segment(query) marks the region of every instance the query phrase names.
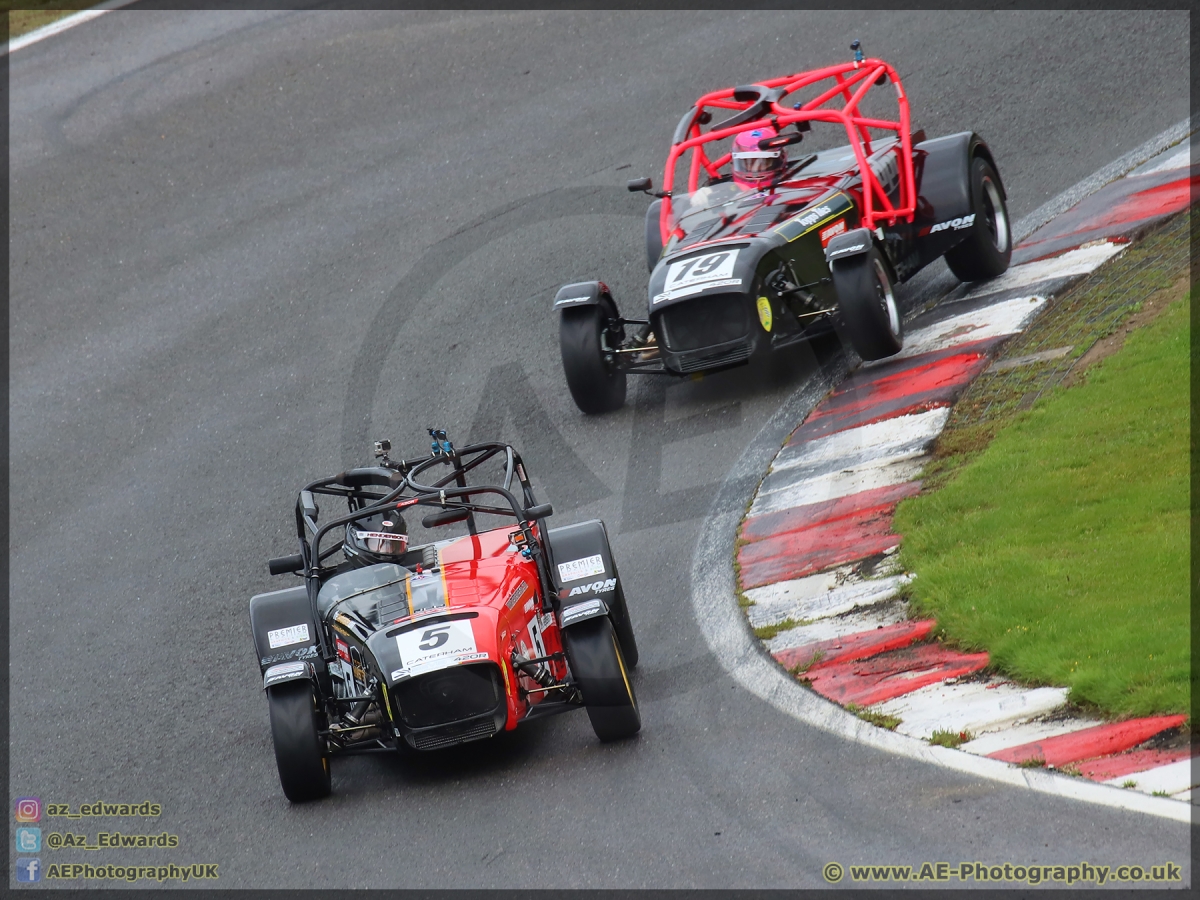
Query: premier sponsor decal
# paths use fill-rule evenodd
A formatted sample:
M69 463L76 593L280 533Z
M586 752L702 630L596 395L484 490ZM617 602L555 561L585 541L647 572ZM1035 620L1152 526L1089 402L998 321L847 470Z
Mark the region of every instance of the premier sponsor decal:
M602 557L599 553L595 555L558 564L558 570L561 581L565 583L604 574L604 567Z
M310 637L307 623L303 623L276 630L267 631L268 641L271 649L287 646L293 644L310 641Z
M616 578L610 578L606 580L596 581L586 585L582 585L574 587L569 592L568 597L593 593L601 593L613 590L616 586Z

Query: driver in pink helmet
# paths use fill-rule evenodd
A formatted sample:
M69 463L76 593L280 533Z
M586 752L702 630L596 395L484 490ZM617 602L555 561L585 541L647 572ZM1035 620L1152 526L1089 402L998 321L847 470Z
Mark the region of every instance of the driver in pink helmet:
M733 180L740 187L751 190L763 190L783 173L787 163L786 153L782 148L771 150L761 150L758 145L760 140L777 136L777 130L768 126L737 134L734 139L731 153L732 159Z

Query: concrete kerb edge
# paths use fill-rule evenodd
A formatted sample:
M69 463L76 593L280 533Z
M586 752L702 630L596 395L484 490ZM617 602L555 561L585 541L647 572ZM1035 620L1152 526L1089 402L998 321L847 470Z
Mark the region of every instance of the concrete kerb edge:
M755 475L754 492L785 439L850 369L840 356L809 383L785 400L745 448L719 488L699 533L691 567L691 597L696 620L707 643L724 670L749 692L798 721L859 744L966 774L1047 794L1191 823L1192 804L1035 769L1023 769L995 760L937 746L871 725L800 685L780 668L752 633L735 599L736 587L732 565L737 530L748 501L745 493L737 488L742 479ZM1023 238L1095 191L1190 135L1190 117L1080 182L1017 223L1013 231Z

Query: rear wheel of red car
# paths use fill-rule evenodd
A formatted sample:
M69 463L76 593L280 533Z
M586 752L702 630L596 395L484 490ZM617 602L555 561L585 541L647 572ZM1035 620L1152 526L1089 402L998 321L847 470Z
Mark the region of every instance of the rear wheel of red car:
M560 324L560 347L564 371L570 392L578 408L588 414L612 412L624 405L626 393L626 374L615 366L606 342L614 339L608 329L613 316L601 306L581 306L562 309Z
M831 272L841 311L842 328L852 347L863 360L877 360L893 355L901 350L903 345L903 327L887 267L878 249L873 247L866 253L836 261L831 264Z
M309 681L294 681L268 687L267 692L273 742L281 785L285 795L291 802L298 803L317 799L330 795L331 781L328 753L319 735L319 719L314 692Z
M596 617L563 630L563 643L571 673L579 687L594 732L601 741L610 741L630 736L640 731L641 723L636 698L614 629L608 617Z
M993 167L983 158L977 156L971 163L971 193L975 218L967 238L944 255L947 264L956 277L965 282L983 280L998 276L1007 270L1012 254L1010 223L999 179Z

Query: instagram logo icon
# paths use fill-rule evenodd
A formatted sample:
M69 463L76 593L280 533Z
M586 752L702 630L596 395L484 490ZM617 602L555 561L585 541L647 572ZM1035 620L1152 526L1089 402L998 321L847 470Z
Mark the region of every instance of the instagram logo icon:
M40 819L41 803L39 798L31 797L19 798L15 801L15 817L17 822L38 822Z

